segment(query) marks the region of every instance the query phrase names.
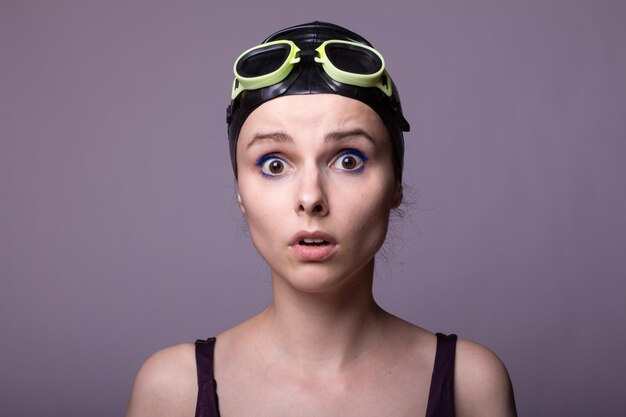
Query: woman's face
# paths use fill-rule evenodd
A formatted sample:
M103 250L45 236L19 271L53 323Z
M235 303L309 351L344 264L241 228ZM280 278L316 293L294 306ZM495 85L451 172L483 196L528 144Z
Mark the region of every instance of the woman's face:
M390 210L401 203L402 191L394 176L392 145L386 128L379 116L368 106L356 100L332 94L294 95L274 99L263 104L249 116L242 127L237 145L238 189L241 207L246 215L251 236L256 248L272 269L274 279L281 279L303 291L318 292L341 285L373 264L374 257L386 237Z

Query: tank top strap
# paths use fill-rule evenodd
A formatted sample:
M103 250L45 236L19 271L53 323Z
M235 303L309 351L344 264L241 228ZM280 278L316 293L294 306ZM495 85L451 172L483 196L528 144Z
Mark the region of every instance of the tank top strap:
M216 386L216 382L214 378L214 356L215 338L210 338L206 340L197 340L195 343L195 350L197 370L198 386L198 393L195 417L219 417L219 407Z
M457 336L453 334L448 336L441 333L437 333L437 345L434 365L429 394L426 417L454 417L455 413L454 404L454 393L453 389L454 381L454 375L455 355Z

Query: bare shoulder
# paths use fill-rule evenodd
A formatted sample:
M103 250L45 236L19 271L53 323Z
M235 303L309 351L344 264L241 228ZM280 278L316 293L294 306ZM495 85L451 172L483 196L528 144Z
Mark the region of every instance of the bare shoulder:
M164 416L172 417L194 415L197 393L197 386L194 344L188 343L174 346L158 351L147 359L141 367L135 380L126 417L132 417L151 416L155 417Z
M483 346L467 340L459 339L457 343L455 367L455 401L456 415L460 417L469 416L484 416L515 417L516 413L511 381L505 366L495 353Z

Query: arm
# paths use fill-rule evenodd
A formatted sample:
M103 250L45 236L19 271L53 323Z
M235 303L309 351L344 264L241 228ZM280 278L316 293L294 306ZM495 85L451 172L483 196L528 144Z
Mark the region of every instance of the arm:
M193 416L195 411L197 392L197 378L195 362L195 352L193 344L185 344L175 346L159 351L146 360L137 374L133 388L129 405L125 417L141 417L145 416L160 417Z
M482 346L466 340L459 340L457 346L455 372L455 405L457 417L517 417L511 382L507 371L503 363L493 352Z

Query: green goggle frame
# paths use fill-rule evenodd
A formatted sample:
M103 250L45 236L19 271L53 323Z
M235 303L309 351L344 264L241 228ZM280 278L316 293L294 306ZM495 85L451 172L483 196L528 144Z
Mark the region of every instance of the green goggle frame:
M339 83L361 87L377 87L388 97L392 97L392 85L391 80L385 68L385 61L381 54L373 48L359 43L341 40L327 40L315 49L314 61L319 64L328 76ZM301 61L301 49L293 42L289 40L278 40L256 46L247 50L238 57L233 68L235 76L232 89L231 97L233 101L242 91L259 89L280 83L290 74L296 64Z

